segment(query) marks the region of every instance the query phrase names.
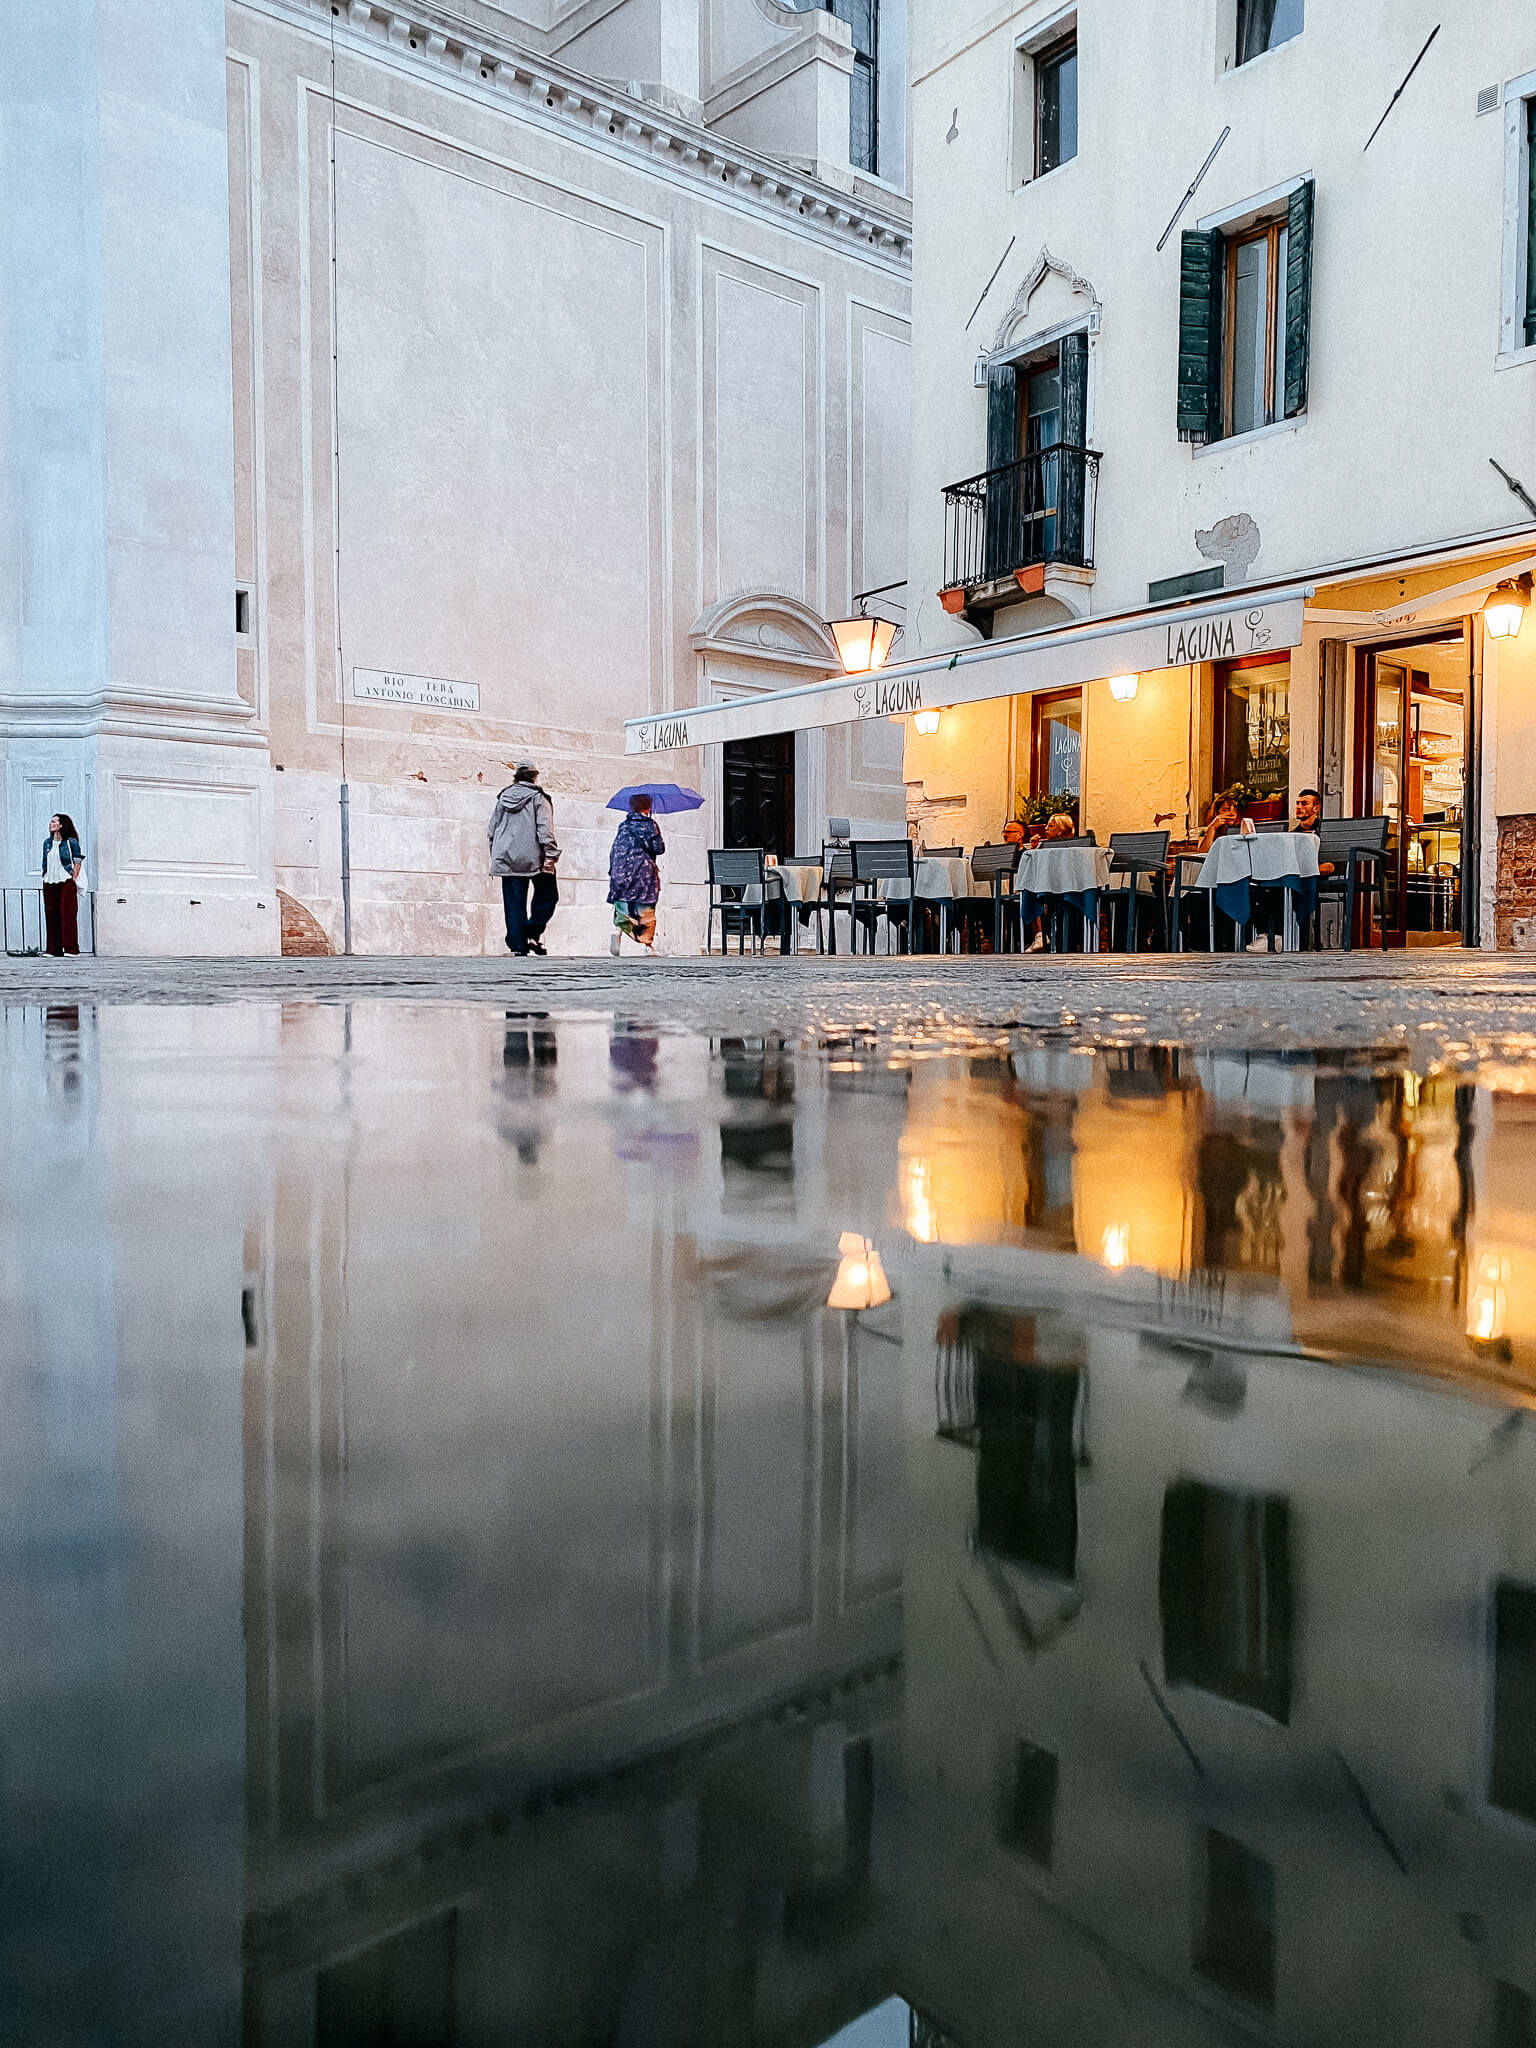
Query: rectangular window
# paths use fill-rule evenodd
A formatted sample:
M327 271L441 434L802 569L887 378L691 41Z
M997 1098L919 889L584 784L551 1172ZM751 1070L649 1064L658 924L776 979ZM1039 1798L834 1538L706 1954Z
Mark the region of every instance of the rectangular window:
M1021 1365L995 1348L979 1337L976 1367L977 1463L977 1539L983 1551L1068 1581L1075 1575L1078 1533L1076 1415L1081 1375L1073 1369Z
M850 166L873 174L878 172L878 97L879 91L878 0L823 0L824 8L851 28L854 50L854 67L850 91Z
M1494 1713L1489 1795L1492 1804L1530 1820L1536 1820L1536 1586L1501 1579L1494 1588Z
M1524 101L1526 157L1525 172L1525 282L1524 341L1526 346L1536 346L1536 96Z
M1237 0L1236 62L1241 65L1275 48L1299 35L1304 27L1304 0Z
M1052 1860L1055 1810L1058 1790L1059 1766L1057 1756L1022 1739L1016 1745L1013 1779L1002 1832L1005 1845L1017 1850L1042 1867L1049 1868Z
M1180 1481L1168 1487L1163 1507L1160 1570L1160 1601L1165 1675L1171 1684L1187 1684L1241 1705L1257 1708L1283 1724L1288 1721L1291 1692L1291 1605L1288 1502L1283 1498L1226 1491L1191 1481Z
M1075 807L1082 794L1083 700L1081 689L1037 694L1032 699L1032 734L1031 795L1038 796L1054 795L1072 798Z
M1199 1973L1241 1999L1267 2010L1273 2008L1275 1985L1275 1887L1273 1866L1228 1836L1212 1828L1204 1836L1206 1874L1203 1921L1195 1942L1194 1967Z
M1075 32L1036 54L1034 61L1036 80L1036 176L1042 175L1075 158L1077 151L1078 104L1077 99L1077 44Z
M1220 229L1185 231L1181 242L1177 419L1180 437L1197 443L1248 433L1305 411L1308 400L1314 189L1308 180L1292 189L1283 210Z
M1288 257L1288 230L1284 220L1272 222L1227 243L1225 293L1226 359L1224 369L1224 434L1235 436L1272 423L1282 414L1285 384L1285 285Z
M1220 667L1216 674L1217 712L1215 736L1214 789L1225 790L1240 782L1247 786L1255 802L1280 806L1267 815L1282 816L1289 789L1289 697L1290 663L1288 655L1277 662L1249 659Z

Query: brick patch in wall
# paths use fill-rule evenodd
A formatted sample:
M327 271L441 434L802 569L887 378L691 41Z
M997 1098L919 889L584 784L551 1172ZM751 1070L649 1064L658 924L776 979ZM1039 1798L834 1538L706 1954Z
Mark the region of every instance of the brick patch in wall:
M1499 819L1498 831L1496 909L1496 942L1499 950L1536 950L1536 815L1522 814Z

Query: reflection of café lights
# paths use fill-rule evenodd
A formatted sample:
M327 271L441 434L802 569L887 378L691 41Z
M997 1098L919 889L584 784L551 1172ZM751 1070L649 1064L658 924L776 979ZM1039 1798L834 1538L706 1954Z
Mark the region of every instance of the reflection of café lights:
M1508 1285L1510 1273L1508 1258L1485 1254L1478 1262L1475 1280L1468 1293L1467 1332L1469 1340L1477 1344L1497 1345L1506 1342L1508 1315Z
M1129 1263L1129 1226L1123 1223L1109 1225L1103 1232L1101 1243L1101 1264L1112 1270L1123 1270Z
M903 1166L903 1204L908 1234L920 1243L935 1243L939 1235L937 1217L932 1198L932 1169L928 1160L920 1156L909 1156Z
M826 1304L829 1308L854 1311L875 1308L891 1300L892 1293L879 1252L868 1239L855 1232L844 1232L839 1239L840 1265Z

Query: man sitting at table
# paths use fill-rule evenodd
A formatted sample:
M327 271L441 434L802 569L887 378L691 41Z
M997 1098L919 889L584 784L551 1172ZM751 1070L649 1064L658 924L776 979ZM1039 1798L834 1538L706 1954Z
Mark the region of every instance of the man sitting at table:
M1321 809L1321 796L1317 790L1308 788L1301 791L1297 797L1295 818L1291 829L1295 832L1309 834L1315 838L1320 837ZM1319 875L1329 875L1335 872L1333 863L1319 862Z

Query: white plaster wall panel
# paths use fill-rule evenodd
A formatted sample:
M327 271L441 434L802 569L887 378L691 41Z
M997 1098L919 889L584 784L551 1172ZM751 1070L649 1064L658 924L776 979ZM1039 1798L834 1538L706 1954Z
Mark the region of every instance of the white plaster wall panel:
M652 409L649 396L649 264L655 233L547 192L501 190L344 133L338 145L338 408L341 424L342 639L346 666L395 669L479 683L482 717L528 719L546 705L573 725L602 725L617 692L649 702L651 638ZM347 720L381 722L348 702Z
M707 602L736 591L761 590L819 602L819 462L820 366L819 299L815 289L709 249L704 252L705 472L703 502L709 580Z
M264 634L262 519L264 448L261 380L259 190L259 107L255 66L233 59L227 64L231 311L233 380L235 580L251 593L250 644L237 644L236 666L237 688L243 700L264 712L259 653Z
M848 1535L844 1599L857 1599L897 1589L901 1586L905 1529L903 1471L904 1464L902 1352L899 1346L875 1339L870 1332L856 1330L852 1340L853 1368L847 1394L849 1443Z
M259 795L254 788L198 786L185 782L159 782L118 777L115 785L119 826L116 868L119 876L140 872L198 874L208 870L227 877L256 877L260 858Z
M0 363L7 399L0 407L0 558L15 566L0 582L0 672L6 689L42 691L99 682L106 672L106 520L101 390L100 166L95 121L98 58L92 0L66 0L66 4L29 10L25 32L11 37L0 80L0 300L29 317L7 319Z
M853 530L851 535L853 592L878 589L900 581L906 575L911 419L911 342L905 325L879 309L856 305L851 308L850 335Z
M116 686L237 702L233 638L233 508L229 221L224 8L210 0L159 0L153 9L100 5L103 303L106 362L107 499L112 677Z

